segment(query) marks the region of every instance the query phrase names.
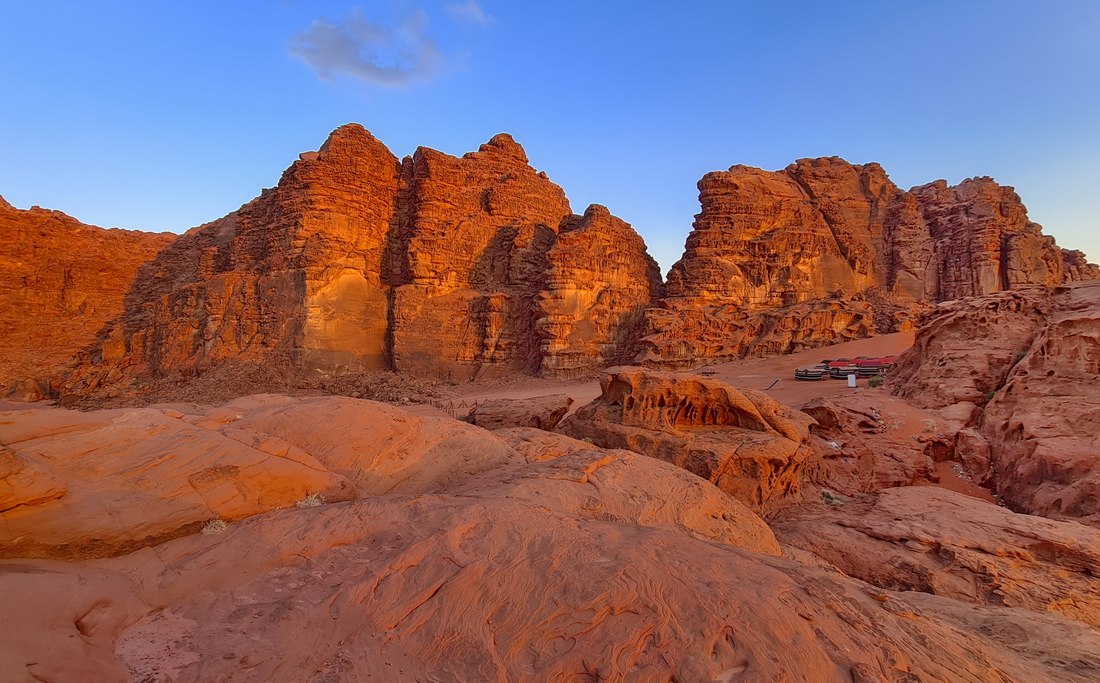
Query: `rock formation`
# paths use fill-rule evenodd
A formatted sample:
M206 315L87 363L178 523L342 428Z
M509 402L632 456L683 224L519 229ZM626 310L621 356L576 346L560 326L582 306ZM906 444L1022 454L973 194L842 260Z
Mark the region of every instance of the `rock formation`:
M465 481L473 473L519 459L514 451L482 430L457 421L415 417L390 406L338 397L302 398L260 396L237 399L219 408L143 408L87 412L49 409L4 412L0 428L0 557L84 557L119 554L195 531L211 520L231 521L293 505L312 495L331 503L365 496L428 490Z
M810 518L823 532L805 545L822 556L850 533L854 550L883 553L885 568L858 557L845 567L872 580L897 575L899 589L874 586L841 573L806 550L781 546L767 525L742 504L703 479L657 459L540 433L559 442L556 457L523 457L485 431L454 421L423 421L391 408L349 399L257 396L217 408L145 409L76 415L52 408L13 420L40 431L50 419L113 431L156 417L208 435L179 441L177 451L144 467L121 467L129 478L111 483L78 466L89 430L53 434L8 444L18 451L36 440L71 493L42 504L55 507L52 519L24 520L22 532L36 536L67 518L73 530L91 525L130 531L133 552L88 561L76 548L66 561L28 557L2 561L0 623L15 624L0 641L0 678L7 680L216 680L246 677L267 680L427 679L464 680L814 680L1091 681L1100 663L1100 635L1081 619L1096 590L1083 582L1095 561L1094 538L1051 521L1040 527L997 509L952 511L939 503L923 514L919 495L899 508L880 497L881 514L850 517L855 527L827 527L828 511ZM212 439L231 439L240 448L280 450L286 463L321 464L314 477L339 476L355 487L355 500L274 510L163 542L140 531L168 518L160 500L130 506L140 490L159 491L183 481L189 461L200 467ZM749 428L786 430L780 417L715 388L708 393L709 414L657 405L625 411L637 422L721 427L719 407ZM211 510L281 493L289 483L258 466L252 476L253 488L198 486ZM119 485L124 514L114 515L105 494L102 509L76 505L76 493L103 489ZM927 520L944 513L954 524L946 546L934 553ZM1080 604L1051 599L1058 587L1082 589ZM97 459L122 464L131 456L104 452ZM515 438L534 446L533 430L514 430ZM966 585L967 577L990 578L994 585ZM1030 556L1006 556L1017 542Z
M507 135L501 133L478 151L458 159L432 150L420 149L406 166L408 205L402 209L407 218L397 231L399 269L392 313L393 363L395 369L460 379L512 371L534 372L539 365L538 340L533 331L538 316L534 305L548 266L546 254L555 241L560 222L572 213L563 191L529 166L524 150Z
M402 162L359 125L337 128L318 152L305 153L285 172L279 184L229 216L189 231L156 258L134 285L127 310L104 331L102 342L82 356L80 369L67 381L63 392L74 399L94 393L140 393L157 383L170 383L229 364L280 367L285 375L300 372L342 373L386 369L456 380L518 372L565 376L587 373L634 355L643 311L660 294L660 276L639 235L602 207L591 207L583 217L573 216L563 191L529 165L524 150L505 133L460 159L424 147Z
M774 355L906 328L933 302L1004 290L1100 277L1100 270L1041 234L1013 190L981 177L950 187L941 181L902 192L878 164L852 165L838 158L804 159L776 173L743 166L708 174L699 182L701 211L666 287L639 234L600 205L574 216L563 190L530 165L523 149L505 133L460 158L423 148L401 161L360 125L349 124L334 131L319 151L302 153L276 185L226 217L193 229L177 239L126 233L94 239L49 212L22 212L0 205L0 219L32 227L51 217L53 228L11 230L14 258L0 262L0 276L17 293L0 313L0 332L25 351L0 370L0 385L30 378L26 396L54 395L84 405L118 404L194 383L197 376L273 377L250 390L282 391L336 376L384 370L451 381L530 373L555 378L586 378L609 366L634 362L673 367L748 356ZM82 234L89 248L42 252L67 230ZM52 307L52 314L27 322L26 305ZM109 263L91 279L91 263ZM60 324L81 310L77 326ZM66 326L57 344L51 331Z
M0 397L12 394L34 400L50 395L49 381L78 351L95 342L98 331L123 311L123 305L142 266L175 239L175 235L99 228L86 225L60 212L41 209L19 210L0 199L0 319Z
M882 490L870 500L830 505L802 505L785 509L769 522L782 541L810 551L852 576L889 590L921 591L972 603L1054 612L1100 629L1100 583L1094 578L1100 570L1100 531L1074 522L1058 522L1013 512L961 494L937 488L907 487Z
M894 392L916 402L965 415L954 447L957 458L979 478L987 479L1005 503L1015 510L1100 525L1100 460L1100 432L1096 417L1100 408L1096 383L1100 368L1100 282L1089 282L1049 289L1039 288L1007 292L940 305L918 332L914 347L901 357L891 381Z
M583 376L609 366L630 363L638 353L646 309L655 303L664 290L658 265L648 254L644 243L628 224L613 216L603 206L591 206L581 219L572 218L564 222L556 242L548 254L549 266L545 288L537 302L541 317L538 322L541 344L541 375L551 377L570 377Z
M564 394L556 394L524 399L490 399L477 403L468 415L468 422L489 430L498 430L514 428L532 428L548 431L554 429L567 413L573 402L572 398Z
M675 366L697 365L707 360L776 354L845 341L875 333L908 329L930 303L1032 285L1048 285L1100 277L1097 267L1085 263L1081 253L1062 250L1032 222L1015 191L988 178L969 179L952 188L941 180L906 192L896 187L878 164L853 165L835 157L801 160L781 171L771 172L744 166L707 174L699 183L701 208L687 241L684 256L669 272L667 299L649 313L641 360L648 364Z
M801 467L812 450L808 447L810 416L777 403L761 391L739 390L718 380L633 368L613 368L601 381L602 396L565 419L560 429L569 436L588 440L606 448L624 448L669 461L711 482L759 512L773 500L798 489Z

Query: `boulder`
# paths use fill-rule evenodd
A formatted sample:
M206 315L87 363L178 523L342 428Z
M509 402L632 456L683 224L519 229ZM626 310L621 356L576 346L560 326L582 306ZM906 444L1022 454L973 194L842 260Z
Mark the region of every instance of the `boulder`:
M808 444L812 417L777 403L760 391L740 390L716 380L632 367L611 368L601 381L601 397L579 409L562 423L561 430L569 436L584 439L605 448L623 448L671 462L709 481L759 512L767 507L770 502L798 489L802 464L812 452Z
M573 402L572 398L564 394L555 394L523 399L491 399L478 402L469 414L469 420L472 424L491 430L519 427L530 427L549 431L554 429L567 413Z

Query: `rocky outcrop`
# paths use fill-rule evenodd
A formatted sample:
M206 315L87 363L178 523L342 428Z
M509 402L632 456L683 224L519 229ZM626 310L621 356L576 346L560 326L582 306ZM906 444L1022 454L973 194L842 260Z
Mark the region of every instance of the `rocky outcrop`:
M1049 289L1025 289L941 304L917 333L914 347L900 358L890 383L895 393L927 406L968 414L954 444L955 456L977 479L987 479L1004 502L1015 510L1100 524L1100 465L1095 456L1100 446L1096 381L1100 366L1100 282L1089 282Z
M515 428L534 428L548 431L554 429L567 413L573 402L572 398L565 394L556 394L523 399L490 399L477 403L468 415L468 421L475 425L490 430L497 430Z
M546 254L555 241L560 222L571 213L564 191L530 166L522 148L507 134L500 134L476 152L457 158L433 150L419 149L404 169L408 179L406 221L398 230L399 262L392 315L393 361L394 369L459 379L521 371L534 372L539 365L538 342L534 329L537 317L534 302L541 288L548 263Z
M780 354L907 328L932 302L1002 290L1100 277L1080 252L1062 251L1031 222L1015 191L980 177L951 188L941 181L902 192L878 164L852 165L838 158L804 159L777 173L741 166L706 175L699 184L702 209L666 287L639 234L600 205L574 216L563 190L530 165L523 149L505 133L460 158L425 148L400 161L364 128L351 123L334 131L319 151L303 153L276 185L232 214L179 236L90 237L78 230L89 249L57 253L95 254L94 263L109 263L95 283L80 280L90 256L45 256L13 244L16 259L0 262L0 274L16 293L7 319L0 310L0 331L25 351L1 369L0 383L23 382L17 393L31 398L49 395L86 406L132 401L196 382L196 376L283 378L251 389L284 391L339 376L387 369L454 382L521 373L560 378L584 378L616 363L685 366L721 359ZM54 217L57 227L43 233L11 232L23 242L48 244L73 226ZM53 311L36 322L26 321L27 304ZM79 323L54 335L61 316L76 316ZM0 218L25 214L48 215L3 207ZM76 355L73 373L61 368Z
M980 605L997 605L1056 613L1100 629L1100 583L1094 578L1100 570L1100 531L1074 522L1059 522L1016 513L962 494L930 487L907 487L882 490L872 500L829 505L803 505L785 509L769 522L781 541L812 552L852 576L889 590L921 591Z
M570 680L797 680L1091 681L1100 662L1098 632L1041 600L1023 601L1013 589L1049 570L1058 577L1076 571L1073 559L1090 557L1085 549L1049 560L1014 560L1024 571L997 578L1016 608L945 596L880 588L784 553L767 525L738 502L698 477L654 458L588 447L545 461L505 463L443 488L409 484L402 492L330 505L276 511L232 523L218 533L188 535L133 553L92 562L20 559L0 571L0 621L20 625L0 640L0 678L7 680L223 680L247 675L262 680L432 679L493 681ZM1076 538L1063 532L1021 537L1039 558L1047 541L1053 551L1069 553ZM282 420L301 439L333 440L327 423ZM1005 535L989 535L981 550L960 547L959 566L997 550ZM927 540L918 521L906 519L880 531L901 536L912 530L915 546ZM441 449L433 459L440 470L462 470L467 454ZM361 477L387 476L388 462L367 457L357 463ZM1009 558L993 557L989 568L1012 566ZM383 430L394 429L393 416L378 415Z
M0 396L14 395L33 400L49 396L52 390L49 380L81 350L96 341L97 332L120 313L142 266L173 241L176 235L100 228L86 225L58 211L40 209L18 210L0 198L0 317Z
M933 483L939 480L936 470L937 445L946 445L938 422L927 412L915 410L903 401L880 393L864 391L825 399L816 399L803 406L802 410L814 419L812 446L818 456L818 462L807 463L806 479L832 492L853 496L892 487Z
M319 152L305 154L285 172L280 183L227 217L187 232L154 260L134 285L125 314L106 330L103 341L82 359L82 366L66 385L65 394L80 396L114 383L113 391L141 391L132 385L164 378L169 381L203 372L223 361L298 364L308 368L338 365L366 368L384 367L389 295L382 281L400 168L397 160L384 146L359 126L344 126L333 133Z
M1013 509L1060 518L1076 519L1100 527L1100 403L1100 282L1055 290L1052 311L1024 353L1012 367L1004 383L985 407L979 430L990 445L993 480L1000 495Z
M82 412L54 409L0 412L0 533L0 557L85 557L120 554L193 532L212 520L233 521L312 500L331 503L365 496L435 490L464 483L472 474L519 460L517 452L482 430L457 421L415 417L398 409L373 402L333 397L291 398L277 395L240 398L219 408L187 407L182 410L165 407Z
M360 125L349 125L336 129L319 151L304 153L284 174L279 184L229 216L189 231L155 259L133 286L125 312L104 330L101 341L85 355L62 391L68 398L138 394L228 365L279 369L282 374L341 374L387 369L444 379L463 380L518 372L565 376L587 373L635 354L642 311L660 293L660 276L639 235L602 207L592 207L583 217L573 216L563 190L529 165L523 149L505 133L460 159L424 147L402 162Z
M590 206L582 218L565 220L555 243L548 253L549 268L545 288L537 302L540 318L537 323L541 342L540 374L549 377L568 378L589 375L605 367L631 362L637 354L643 327L645 309L654 304L663 292L663 283L657 263L648 255L644 242L628 224L613 216L603 206Z
M623 448L671 462L709 481L759 512L771 502L799 488L801 467L812 451L807 444L812 417L779 404L762 392L737 389L722 382L693 376L631 368L612 368L601 381L602 396L565 419L560 429L566 434L608 448Z
M669 271L668 297L649 313L641 360L652 365L687 366L710 360L774 354L841 342L875 333L907 330L930 303L1035 285L1049 285L1100 277L1100 271L1077 252L1063 251L1030 220L1016 192L987 178L970 179L950 188L943 180L902 192L877 164L853 165L834 157L801 160L781 171L771 172L744 166L707 174L699 183L701 210L688 237L683 258Z

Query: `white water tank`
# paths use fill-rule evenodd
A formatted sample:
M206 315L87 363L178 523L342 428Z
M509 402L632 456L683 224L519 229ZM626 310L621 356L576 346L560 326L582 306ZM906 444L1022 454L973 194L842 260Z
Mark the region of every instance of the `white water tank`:
M848 388L857 388L857 378L856 374L850 374L847 376Z

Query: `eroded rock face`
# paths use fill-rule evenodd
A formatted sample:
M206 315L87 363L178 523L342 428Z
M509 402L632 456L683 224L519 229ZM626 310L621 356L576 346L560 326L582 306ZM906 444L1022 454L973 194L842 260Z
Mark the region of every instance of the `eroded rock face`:
M990 445L992 477L1002 498L1015 509L1058 518L1076 519L1100 527L1100 338L1100 282L1055 290L1053 310L1018 362L1010 369L1004 384L985 407L980 430Z
M50 381L81 349L94 343L101 328L123 311L124 302L143 265L171 243L177 236L88 226L58 211L39 209L19 210L0 199L0 329L0 397L15 391L16 397L34 400L51 395Z
M428 149L419 149L406 168L409 180L409 220L399 235L402 284L394 292L393 330L393 362L396 369L461 379L519 371L533 372L539 366L538 343L534 331L534 300L541 288L548 264L546 254L555 240L559 225L571 212L563 190L529 166L524 150L507 134L498 135L478 151L456 158Z
M65 394L80 396L97 390L101 384L133 383L166 376L185 377L225 361L279 362L313 367L350 366L361 369L384 367L388 292L383 286L386 243L394 217L399 168L396 157L359 125L337 128L319 152L305 154L286 171L278 185L226 217L187 232L152 262L135 284L124 315L107 329L104 341L82 360L82 366L66 385Z
M744 166L707 174L699 183L701 210L688 237L684 255L669 272L668 297L649 313L641 360L646 364L676 366L698 365L702 361L774 354L851 340L877 332L906 331L930 303L1035 285L1050 285L1100 277L1098 267L1085 263L1080 253L1062 250L1030 220L1016 192L987 178L973 178L951 188L941 180L906 192L893 185L879 164L853 165L834 157L801 160L781 171L771 172Z
M1100 450L1100 400L1096 384L1100 366L1100 282L1088 282L1051 289L1033 287L940 305L918 332L914 346L901 357L891 380L894 393L930 407L951 407L973 403L985 409L967 418L954 447L959 459L974 475L986 478L1009 507L1034 514L1078 519L1091 524L1100 524L1100 463L1095 456Z
M754 509L763 510L771 500L798 489L800 467L812 451L807 444L812 417L779 404L761 392L738 389L719 381L636 368L613 368L601 381L602 396L567 418L560 427L564 433L609 448L623 448L665 460L710 481Z
M1100 531L1084 525L1013 513L995 505L953 492L931 487L906 487L881 490L873 499L830 506L818 504L786 508L769 522L782 542L811 551L851 576L890 590L922 591L966 602L1052 612L1100 628L1100 583L1094 578L1100 569Z
M189 231L151 262L132 286L125 311L103 331L101 342L81 357L78 369L63 385L66 398L140 394L152 383L171 384L225 365L276 368L283 374L359 372L390 369L437 378L461 380L520 372L564 376L583 374L635 355L643 309L660 294L660 274L634 229L598 206L581 217L573 216L563 190L530 166L522 148L505 133L460 159L424 147L402 162L360 125L350 124L335 130L319 151L304 153L284 174L279 184L229 216Z
M611 215L604 206L589 206L583 217L566 219L548 256L549 266L544 290L536 303L541 316L537 323L541 342L540 374L549 377L568 378L588 375L607 366L628 363L637 355L644 322L644 310L654 304L664 290L658 264L650 257L640 236L625 222Z

